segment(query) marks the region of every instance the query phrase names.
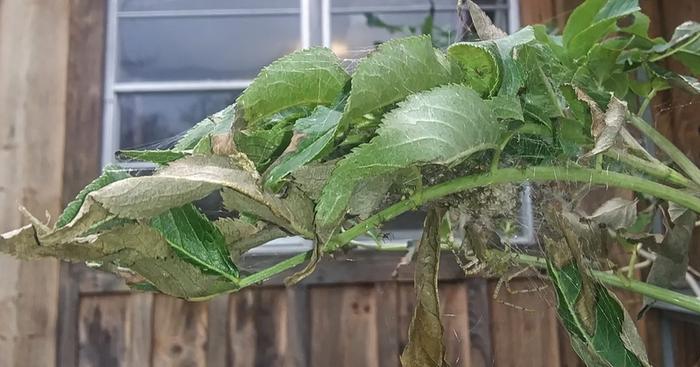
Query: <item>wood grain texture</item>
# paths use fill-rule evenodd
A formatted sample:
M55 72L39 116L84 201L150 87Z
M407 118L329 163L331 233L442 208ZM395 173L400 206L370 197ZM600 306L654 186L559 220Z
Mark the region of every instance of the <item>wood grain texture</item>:
M86 184L99 174L100 166L99 150L101 125L103 68L106 0L70 0L70 6L68 56L66 90L65 123L67 144L64 144L63 169L63 180L60 206L65 207ZM60 277L57 334L58 332L57 362L58 366L75 366L77 362L77 323L79 299L79 265L62 263Z
M377 304L376 323L378 338L378 362L380 367L400 367L400 361L399 359L402 349L399 344L399 323L400 321L398 311L399 303L399 282L381 282L375 284L376 300Z
M324 286L314 287L311 291L311 307L312 311L311 330L312 337L311 366L316 367L332 366L337 367L363 366L370 367L379 367L376 318L377 312L377 295L372 285L354 285L352 286Z
M285 357L287 345L287 333L288 320L286 291L282 288L267 288L263 289L249 289L231 296L229 310L229 335L230 351L229 362L235 367L261 367L265 366L276 367L285 366Z
M125 356L127 352L128 337L127 324L127 311L129 304L129 295L103 295L92 297L84 297L80 303L79 330L79 367L127 367Z
M207 302L207 324L208 322L207 332L206 365L210 367L219 366L228 366L228 338L229 300L229 296L224 295L215 298Z
M498 296L498 301L492 300L490 310L494 364L499 367L556 366L560 365L560 359L558 327L558 321L553 304L554 300L551 292L511 294L503 287ZM542 282L525 279L515 279L510 282L511 289L529 289L542 284ZM493 295L496 287L496 281L491 281L489 287L489 293ZM524 308L531 311L522 310L517 308Z
M471 349L469 323L468 296L466 282L453 282L444 284L439 287L440 309L442 323L444 327L444 338L446 349L446 361L453 367L471 367Z
M488 291L488 281L483 278L469 278L467 281L467 287L468 295L467 300L468 318L469 322L471 367L485 367L492 366L493 362L493 353L491 343L490 316L489 305L490 297Z
M66 80L68 52L69 0L44 1L40 0L2 0L0 4L0 112L0 218L0 232L16 228L25 222L17 210L18 203L24 206L42 218L45 211L55 217L60 211L65 125ZM59 266L57 261L51 260L20 262L5 256L0 256L0 277L3 281L0 293L0 367L55 366L57 346L56 336Z
M207 321L207 303L193 303L164 295L156 295L154 302L153 327L153 338L152 366L159 366L186 367L206 365Z
M286 313L287 327L285 363L285 367L304 367L309 365L310 346L311 340L310 322L311 318L310 299L310 290L308 285L301 284L293 287L289 287L285 289L286 299Z
M127 350L125 354L126 366L149 366L152 354L152 340L154 332L154 322L153 318L154 312L154 294L146 293L134 293L129 296L126 320Z

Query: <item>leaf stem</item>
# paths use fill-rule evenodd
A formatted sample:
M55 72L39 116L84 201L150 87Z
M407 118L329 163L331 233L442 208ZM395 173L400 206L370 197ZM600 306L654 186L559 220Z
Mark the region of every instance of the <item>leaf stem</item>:
M637 293L689 310L700 313L700 300L696 298L639 281L631 279L618 275L606 272L593 270L592 274L597 280L610 286L625 289ZM542 258L524 254L511 255L518 263L539 268L546 268L546 261Z
M648 137L676 163L688 176L691 180L697 184L700 184L700 170L689 158L664 136L640 117L630 114L629 119L630 123Z
M654 163L617 149L611 149L605 152L605 155L612 159L620 162L630 167L660 180L683 187L690 187L695 185L684 176L675 170L665 165Z
M691 44L700 39L700 33L696 34L681 45L677 47L673 48L669 51L665 52L665 53L652 58L648 61L652 62L655 62L671 56L677 52L683 50L686 46Z
M239 283L241 289L250 286L251 286L269 279L276 275L303 263L311 258L312 250L310 250L296 255L280 262L272 266L250 275L241 279Z

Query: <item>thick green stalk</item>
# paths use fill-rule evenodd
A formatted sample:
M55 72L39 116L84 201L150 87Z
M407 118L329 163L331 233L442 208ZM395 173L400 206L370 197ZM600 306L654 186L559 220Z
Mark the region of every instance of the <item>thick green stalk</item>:
M447 182L420 190L410 197L391 206L381 211L333 238L324 251L332 252L359 236L387 221L403 213L417 208L428 201L440 198L450 194L478 187L508 183L515 183L529 181L541 182L554 180L558 181L575 182L612 186L645 193L666 200L672 201L700 213L700 199L680 190L676 189L641 178L613 172L599 171L593 169L540 166L523 169L511 168L499 169L489 173L458 178ZM240 283L241 288L261 282L302 263L308 259L311 251L294 256L266 269L242 279Z
M680 173L667 166L654 163L622 151L616 149L612 149L605 152L605 155L630 167L639 171L647 174L657 179L665 181L669 183L684 187L690 187L695 185Z
M667 154L688 176L693 182L700 185L700 169L681 151L671 142L655 129L642 119L640 117L630 114L629 119L630 123L652 140L653 143Z
M592 271L592 274L597 280L610 286L625 289L664 302L689 310L700 313L700 300L696 298L639 281L611 273L599 271ZM515 261L523 265L527 265L539 268L546 268L546 263L545 259L525 254L518 254L510 255L504 253L504 256L512 256Z
M574 168L543 166L536 166L523 169L513 168L498 169L489 173L458 178L418 191L414 195L383 210L335 237L329 245L326 251L333 251L356 237L405 212L416 208L429 201L462 191L479 187L509 183L518 183L528 181L539 182L552 181L576 182L611 186L626 189L648 194L664 200L672 201L700 213L700 199L683 191L638 177L612 172L583 168Z

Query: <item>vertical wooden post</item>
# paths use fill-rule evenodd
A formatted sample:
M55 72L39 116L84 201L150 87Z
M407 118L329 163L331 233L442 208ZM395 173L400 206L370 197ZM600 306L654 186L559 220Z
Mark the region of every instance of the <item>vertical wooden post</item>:
M19 203L41 218L46 211L55 217L59 213L61 201L65 123L66 77L68 54L68 23L70 7L68 0L0 0L0 112L0 207L0 231L9 230L25 222L17 210ZM4 256L0 258L0 345L0 366L55 366L59 263L54 260L23 262Z

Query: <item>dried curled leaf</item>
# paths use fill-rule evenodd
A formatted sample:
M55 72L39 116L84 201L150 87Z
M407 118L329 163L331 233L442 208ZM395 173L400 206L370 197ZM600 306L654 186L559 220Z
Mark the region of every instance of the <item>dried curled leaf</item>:
M627 228L633 225L637 219L637 201L616 197L605 202L590 215L586 217L588 219L600 224L603 224L614 230L618 230Z
M480 39L485 40L492 40L507 37L507 33L494 25L492 21L482 9L471 0L466 0L467 8L474 24L477 33Z
M440 320L440 311L437 285L440 254L440 227L446 210L434 207L429 210L424 224L423 233L415 255L416 267L414 280L417 300L413 316L409 328L408 342L401 356L401 362L403 367L424 367L428 366L443 367L449 366L444 360L445 354L445 346L443 342L443 327Z

